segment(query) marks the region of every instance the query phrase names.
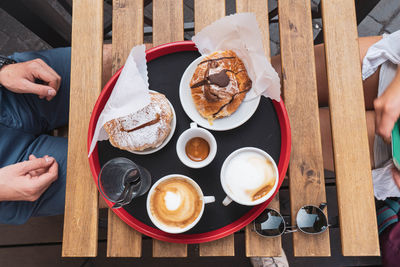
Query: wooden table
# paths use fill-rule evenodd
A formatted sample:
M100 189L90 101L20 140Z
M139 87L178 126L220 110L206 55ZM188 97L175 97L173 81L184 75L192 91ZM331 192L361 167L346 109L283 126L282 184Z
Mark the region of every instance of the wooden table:
M322 4L326 60L329 89L330 106L342 249L343 256L379 256L379 248L368 145L363 90L361 77L354 1L344 0L323 0ZM93 0L74 0L73 5L71 89L68 161L64 230L62 256L67 257L93 257L97 256L98 232L98 193L88 165L86 140L91 112L101 90L103 35L103 1ZM292 150L289 171L292 224L299 207L308 204L318 205L326 199L319 120L310 0L279 0L279 22L281 43L282 85L285 104L288 111L292 129ZM133 46L143 43L143 0L113 0L113 19L112 44L113 72L120 68ZM153 46L184 39L183 14L183 0L153 0ZM141 257L142 236L119 219L112 211L108 213L107 257ZM329 230L318 235L293 234L294 256L330 256ZM263 238L258 236L247 226L245 230L246 256L275 256L281 254L281 238ZM196 32L225 15L225 0L195 0L194 15ZM268 8L267 0L236 0L237 12L255 12L262 33L266 55L270 56L269 41ZM200 244L199 249L200 256L234 256L234 234L216 241ZM187 257L187 246L153 240L153 257ZM279 201L275 198L269 206L279 209Z

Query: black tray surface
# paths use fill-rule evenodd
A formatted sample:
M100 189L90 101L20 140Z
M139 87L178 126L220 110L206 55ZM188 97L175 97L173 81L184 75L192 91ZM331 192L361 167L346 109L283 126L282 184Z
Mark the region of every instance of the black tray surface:
M278 165L281 146L281 138L279 122L272 100L262 97L258 108L254 115L245 123L239 127L228 131L211 131L217 142L217 154L214 160L206 167L199 169L191 169L180 162L176 152L176 142L181 133L190 127L191 121L182 108L179 97L179 84L184 71L191 62L201 55L197 52L188 51L174 53L160 57L148 62L149 83L150 89L165 94L174 107L177 118L177 123L174 135L167 145L159 151L148 155L138 155L115 148L107 141L98 142L98 151L101 168L107 161L116 157L126 157L149 170L152 176L152 184L162 177L171 174L182 174L192 178L200 185L205 196L215 196L216 200L214 203L206 204L203 216L196 226L185 234L192 234L203 233L219 229L232 223L245 215L252 207L240 205L233 202L227 207L223 206L222 202L226 195L223 190L220 181L220 170L225 159L228 155L237 149L248 146L257 147L269 153ZM124 207L127 212L140 221L152 227L156 228L147 215L146 206L147 194L133 200L130 204Z

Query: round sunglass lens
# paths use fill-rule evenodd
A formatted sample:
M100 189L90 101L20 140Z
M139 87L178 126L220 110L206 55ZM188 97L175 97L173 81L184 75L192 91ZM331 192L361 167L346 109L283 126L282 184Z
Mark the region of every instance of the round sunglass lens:
M275 211L270 209L267 209L262 212L260 216L255 219L254 222L255 231L261 235L270 237L279 236L284 232L285 228L285 226L284 221L282 217L279 213Z
M298 211L296 219L298 228L302 231L306 233L315 234L324 232L327 229L328 225L326 217L322 210L316 207L312 206L304 206Z

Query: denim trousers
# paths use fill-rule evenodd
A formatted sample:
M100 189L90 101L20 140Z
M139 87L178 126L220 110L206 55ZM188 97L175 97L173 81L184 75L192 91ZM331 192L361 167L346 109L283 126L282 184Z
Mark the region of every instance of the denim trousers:
M67 160L67 142L66 138L50 136L49 132L54 129L68 124L70 75L70 62L71 48L59 48L44 51L15 53L9 57L18 62L22 62L39 58L43 60L61 76L62 80L58 93L51 101L40 99L37 95L29 94L16 94L0 86L0 168L23 161L27 160L30 154L40 157L47 155L55 158L59 166L58 179L43 193L39 199L33 202L27 201L0 201L0 224L24 224L31 216L46 216L64 213L66 168Z

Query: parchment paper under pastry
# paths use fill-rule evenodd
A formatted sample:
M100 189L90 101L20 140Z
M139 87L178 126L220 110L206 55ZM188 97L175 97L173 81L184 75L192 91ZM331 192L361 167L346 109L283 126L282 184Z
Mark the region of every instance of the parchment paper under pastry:
M262 35L256 20L256 16L252 13L239 13L233 15L227 16L216 21L203 29L192 38L193 41L202 55L208 55L216 51L233 50L244 63L253 85L252 89L248 92L244 101L253 99L260 95L279 101L281 92L280 87L280 80L278 75L270 63L265 55L262 40Z
M104 129L103 125L110 120L129 115L141 109L150 103L148 76L145 51L145 45L139 45L132 49L126 61L123 69L105 106L99 117L91 144L88 157L90 156L96 145L97 141L108 140L109 136Z

